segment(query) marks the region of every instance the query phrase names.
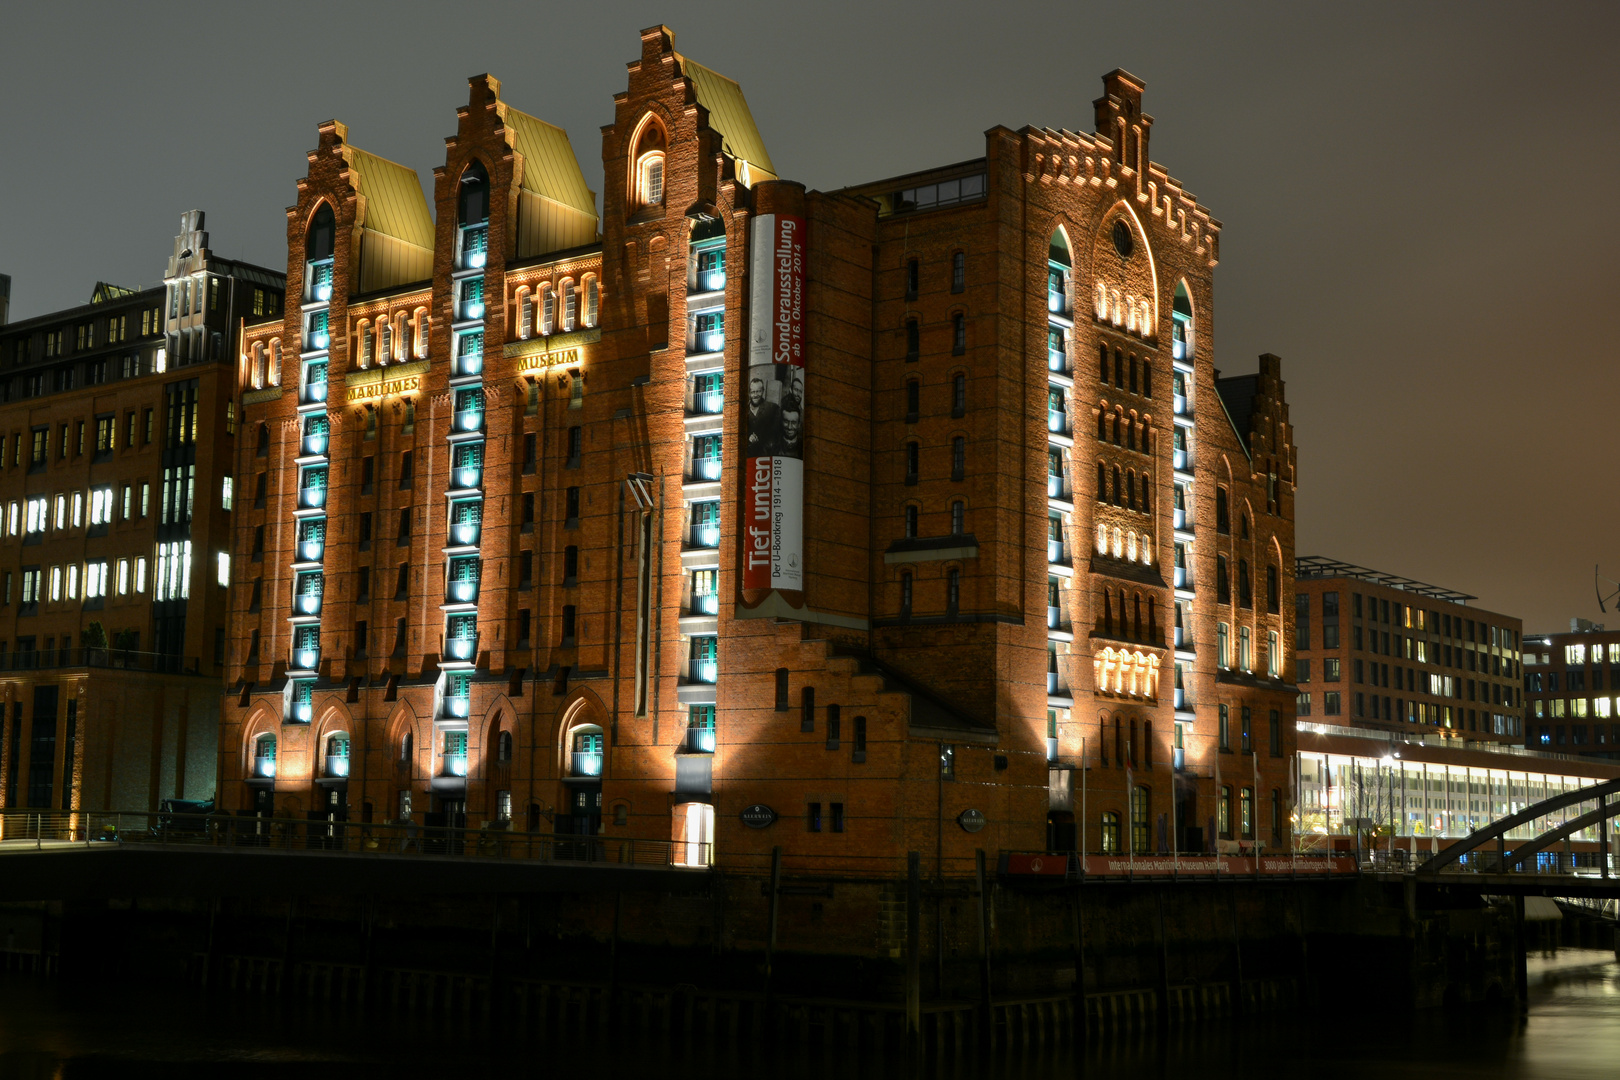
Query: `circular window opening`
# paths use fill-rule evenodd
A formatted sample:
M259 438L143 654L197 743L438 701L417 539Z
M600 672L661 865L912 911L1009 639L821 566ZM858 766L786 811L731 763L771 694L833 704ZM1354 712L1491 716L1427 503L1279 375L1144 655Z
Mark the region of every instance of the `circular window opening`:
M1128 224L1122 219L1117 219L1112 230L1112 241L1115 248L1122 259L1129 259L1134 249L1134 238Z

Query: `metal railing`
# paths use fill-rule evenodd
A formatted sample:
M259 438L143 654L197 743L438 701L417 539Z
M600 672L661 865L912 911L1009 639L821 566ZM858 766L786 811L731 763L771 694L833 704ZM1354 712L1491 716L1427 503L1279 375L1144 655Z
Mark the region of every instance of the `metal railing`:
M0 810L0 854L17 850L42 850L47 846L116 844L251 848L359 856L404 855L708 869L714 863L713 843L540 833L411 822L362 823L317 816L302 818L263 816L249 812L201 814L129 811Z

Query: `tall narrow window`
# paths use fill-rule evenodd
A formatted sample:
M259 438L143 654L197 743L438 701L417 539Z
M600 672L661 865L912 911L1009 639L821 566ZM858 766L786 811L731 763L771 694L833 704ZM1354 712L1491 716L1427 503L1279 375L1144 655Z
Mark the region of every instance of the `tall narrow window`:
M954 252L952 259L952 293L963 293L965 286L965 252Z

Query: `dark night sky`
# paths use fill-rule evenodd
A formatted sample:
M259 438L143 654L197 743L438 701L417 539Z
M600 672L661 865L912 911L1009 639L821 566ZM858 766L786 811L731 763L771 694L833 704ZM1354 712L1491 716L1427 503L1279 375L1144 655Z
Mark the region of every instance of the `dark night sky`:
M1616 337L1593 313L1614 312L1617 177L1620 173L1620 6L1612 3L1177 5L1001 2L664 4L22 4L7 10L0 76L0 271L13 275L13 319L85 301L96 279L155 284L184 209L202 208L219 253L284 268L284 215L322 119L344 120L356 145L432 174L473 73L497 74L507 101L568 129L592 189L600 190L600 136L645 26L668 21L684 53L740 81L781 174L827 189L982 155L982 132L993 124L1089 128L1102 72L1121 66L1147 81L1145 109L1155 117L1152 153L1224 223L1216 295L1216 364L1231 374L1248 370L1262 350L1282 355L1299 447L1298 548L1480 595L1479 605L1523 617L1528 631L1563 628L1571 616L1596 617L1592 565L1620 578L1614 492L1615 432L1600 410L1614 397Z

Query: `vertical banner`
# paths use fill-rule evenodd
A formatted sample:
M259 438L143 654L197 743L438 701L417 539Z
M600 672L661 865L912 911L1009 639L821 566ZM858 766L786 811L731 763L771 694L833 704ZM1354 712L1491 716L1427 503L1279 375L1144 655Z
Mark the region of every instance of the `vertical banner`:
M796 592L803 591L803 483L804 383L805 217L772 213L756 216L750 224L750 331L745 370L747 396L744 432L744 503L740 517L743 550L742 587L745 593L761 593L774 589Z

